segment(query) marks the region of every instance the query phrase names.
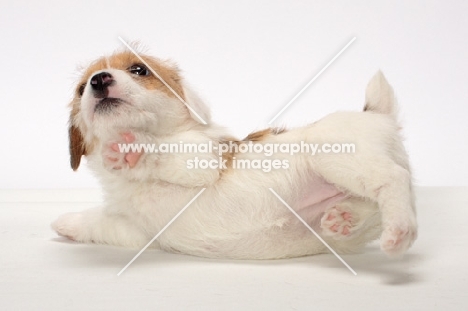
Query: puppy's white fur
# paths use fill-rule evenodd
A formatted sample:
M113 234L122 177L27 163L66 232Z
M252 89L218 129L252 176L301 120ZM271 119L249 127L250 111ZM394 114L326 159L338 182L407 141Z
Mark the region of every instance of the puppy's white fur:
M141 77L131 74L127 69L138 61L127 53L122 53L94 63L83 76L84 93L76 95L72 103L71 130L72 166L76 169L82 154L87 157L89 165L101 181L105 196L104 206L80 212L62 215L51 225L57 233L77 241L109 244L138 248L146 244L205 186L206 190L156 241L153 246L169 251L208 257L254 259L283 258L322 253L328 251L267 188L272 188L310 224L338 252L355 252L368 242L380 236L382 250L390 255L399 255L408 249L416 238L417 227L409 164L400 136L396 105L392 89L380 71L373 77L366 90L365 112L340 112L334 113L308 126L277 133L264 134L257 143L297 143L301 141L318 144L340 142L354 143L357 149L355 154L301 154L297 155L277 154L275 158L289 161L289 169L279 169L266 173L261 170L234 169L220 170L188 170L186 161L195 157L218 160L218 154L176 154L144 153L133 168L125 162L125 155L119 154L110 148L111 143L123 142L122 133L133 133L136 143L204 143L211 141L218 143L229 139L229 135L223 128L211 123L208 109L180 78L176 68L158 60L145 56L152 65L165 72L166 77L185 100L209 125L204 125L188 109L151 75ZM115 82L110 86L108 96L122 99L125 103L106 113L95 113L97 101L89 84L93 76L104 71L112 75ZM234 156L238 159L257 159L259 154L239 153Z

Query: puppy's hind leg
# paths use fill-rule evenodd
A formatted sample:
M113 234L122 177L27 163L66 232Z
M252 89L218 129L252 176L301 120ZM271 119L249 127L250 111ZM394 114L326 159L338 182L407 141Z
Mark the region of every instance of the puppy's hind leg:
M347 191L357 196L370 199L378 203L381 212L383 232L381 238L381 249L389 255L399 255L406 251L412 244L416 237L417 231L416 219L412 204L411 181L409 171L400 166L387 157L353 157L334 165L318 165L315 170L323 176L326 180Z
M389 84L382 73L378 72L370 81L366 90L366 104L360 121L356 122L356 116L350 119L347 125L349 131L355 130L354 137L359 153L352 155L345 155L318 159L314 169L328 181L357 196L370 199L378 203L381 212L383 232L381 238L381 249L389 255L399 255L411 246L417 235L417 228L410 172L407 156L401 141L397 119L397 107L392 87Z

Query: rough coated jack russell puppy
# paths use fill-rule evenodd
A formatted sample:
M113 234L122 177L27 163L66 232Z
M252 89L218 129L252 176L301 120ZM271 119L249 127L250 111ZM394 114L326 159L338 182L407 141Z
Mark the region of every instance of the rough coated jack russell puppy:
M120 52L94 61L83 73L70 106L71 110L69 133L71 166L76 171L83 155L102 184L104 199L102 206L76 213L63 214L52 224L52 228L60 235L79 242L108 244L141 249L203 188L207 188L154 243L154 247L168 251L215 258L258 259L286 258L323 253L328 250L268 188L273 190L307 222L338 253L357 252L368 242L380 237L380 248L388 255L401 255L411 246L417 235L416 214L408 156L402 143L393 90L380 71L373 77L367 86L364 112L337 112L305 127L290 129L268 129L253 133L243 140L234 139L221 127L211 122L209 110L187 85L174 64L144 55L143 62L130 52ZM232 146L251 145L265 148L272 145L299 144L352 143L356 150L352 153L297 153L277 152L272 155L250 151L242 152L236 148L220 153L221 146L228 143ZM181 144L181 142L200 145L210 143L213 152L155 152L121 151L122 144ZM262 163L270 159L277 165L265 172L264 167L236 168L234 164L241 160ZM205 168L190 166L194 159L205 162L222 160L223 165ZM185 101L186 106L170 89Z

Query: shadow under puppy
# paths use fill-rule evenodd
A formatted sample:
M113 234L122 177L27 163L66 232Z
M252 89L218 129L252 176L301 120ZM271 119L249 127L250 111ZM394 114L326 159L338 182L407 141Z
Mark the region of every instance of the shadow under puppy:
M416 217L408 158L401 139L393 90L379 71L371 80L366 91L366 104L363 112L336 112L308 126L294 129L269 129L251 134L243 141L234 139L221 127L211 122L208 108L188 87L173 64L142 54L143 62L130 52L121 52L96 60L84 72L72 100L69 132L71 165L76 171L83 155L102 184L104 195L103 206L81 212L62 215L51 226L58 234L79 242L90 242L141 248L149 241L203 188L207 188L178 219L153 243L155 247L168 251L215 258L259 259L285 258L323 253L328 250L268 189L272 188L286 202L339 253L357 252L368 242L380 237L381 249L389 255L401 255L411 246L417 235ZM301 144L352 143L356 149L354 153L317 153L313 156L308 153L291 154L279 152L273 155L281 167L267 172L263 169L239 169L234 166L239 161L267 160L272 158L260 153L231 150L220 153L222 144L241 145ZM212 152L120 152L120 144L181 144L213 144ZM219 167L205 169L187 166L193 159L224 162ZM190 110L178 97L188 104Z

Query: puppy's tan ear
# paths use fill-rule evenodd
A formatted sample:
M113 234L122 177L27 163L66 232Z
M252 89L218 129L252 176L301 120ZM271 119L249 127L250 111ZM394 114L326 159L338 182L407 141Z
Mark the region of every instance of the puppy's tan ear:
M80 131L77 127L70 123L69 132L69 143L70 161L70 165L75 172L79 166L81 161L81 157L86 154L86 150L83 137Z

